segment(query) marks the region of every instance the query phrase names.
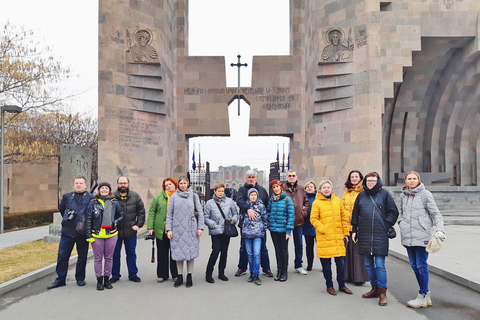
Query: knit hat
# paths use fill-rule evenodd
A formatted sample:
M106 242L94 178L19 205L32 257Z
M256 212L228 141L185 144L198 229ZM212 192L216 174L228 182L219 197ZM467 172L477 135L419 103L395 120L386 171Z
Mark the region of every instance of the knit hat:
M111 189L112 191L111 184L107 182L101 182L100 184L99 182L98 189L99 189L103 186L107 186L111 192Z
M273 188L273 187L275 184L279 185L283 190L283 183L279 180L274 180L270 182L270 188L274 189Z
M257 197L258 196L258 192L257 189L253 188L250 188L247 193L249 198L250 194L254 192L257 193Z

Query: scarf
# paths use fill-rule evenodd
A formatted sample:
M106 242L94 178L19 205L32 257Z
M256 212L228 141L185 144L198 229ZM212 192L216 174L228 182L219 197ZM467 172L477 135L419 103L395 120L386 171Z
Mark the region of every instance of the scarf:
M112 207L111 196L109 195L107 196L100 196L100 199L99 199L103 206L104 207L102 220L101 225L103 227L111 227L112 223L112 217L111 212L112 214Z
M174 192L170 192L166 190L165 191L165 192L167 196L167 209L168 207L171 196L177 192L176 189Z

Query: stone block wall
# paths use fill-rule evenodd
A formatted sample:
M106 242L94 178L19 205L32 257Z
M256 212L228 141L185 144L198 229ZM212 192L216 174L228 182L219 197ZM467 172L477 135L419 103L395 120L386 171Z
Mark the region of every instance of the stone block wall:
M28 163L15 163L11 164L5 164L4 191L5 206L9 207L8 212L10 213L31 211L56 209L58 206L58 163L44 163L40 164Z
M176 56L186 54L188 42L186 18L188 9L184 1L167 0L125 1L101 0L99 11L99 142L99 179L114 184L118 176L124 175L130 178L130 186L141 195L147 206L155 195L160 191L163 179L172 175L174 159L176 158L176 110L175 106L176 74Z

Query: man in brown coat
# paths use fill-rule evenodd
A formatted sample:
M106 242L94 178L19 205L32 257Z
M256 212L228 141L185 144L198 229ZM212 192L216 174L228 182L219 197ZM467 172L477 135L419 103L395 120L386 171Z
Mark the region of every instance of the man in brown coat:
M309 203L303 186L298 185L297 176L296 172L290 168L287 173L287 183L285 189L287 196L291 198L294 204L295 212L295 218L293 235L295 255L294 264L295 272L305 275L308 273L303 267L303 262L302 258L303 254L303 242L302 244L304 218L307 216L308 212Z

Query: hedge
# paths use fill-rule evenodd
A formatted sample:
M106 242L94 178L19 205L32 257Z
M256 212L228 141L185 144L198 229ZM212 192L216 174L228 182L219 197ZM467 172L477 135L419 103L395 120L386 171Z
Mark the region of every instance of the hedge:
M58 209L53 209L49 210L45 210L25 212L21 212L8 214L4 216L4 229L6 230L20 228L27 228L45 224L49 223L53 223L53 213L58 211Z

